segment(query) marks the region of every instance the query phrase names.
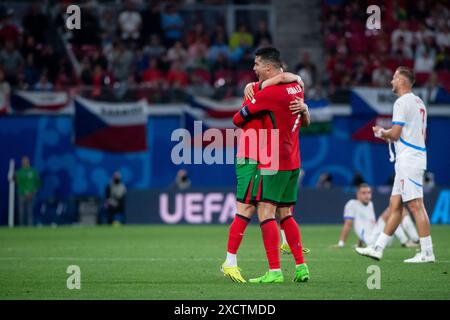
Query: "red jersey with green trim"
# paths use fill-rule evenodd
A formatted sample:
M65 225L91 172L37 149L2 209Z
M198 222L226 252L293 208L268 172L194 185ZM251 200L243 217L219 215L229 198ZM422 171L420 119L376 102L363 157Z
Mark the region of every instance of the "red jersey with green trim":
M263 126L262 120L262 116L260 115L254 117L241 126L242 132L239 138L238 146L237 151L237 158L246 158L258 161L258 132ZM260 82L256 82L253 86L253 90L255 94L259 91ZM244 106L251 102L244 97L243 107Z
M265 133L259 137L259 145L258 166L260 169L275 170L292 170L300 168L299 127L301 126L301 122L297 115L292 114L289 108L291 101L297 98L304 98L304 92L298 83L291 83L267 87L254 95L254 99L235 115L233 121L235 125L240 126L245 125L246 119L251 119L255 116L259 115L263 115L263 129L268 129Z

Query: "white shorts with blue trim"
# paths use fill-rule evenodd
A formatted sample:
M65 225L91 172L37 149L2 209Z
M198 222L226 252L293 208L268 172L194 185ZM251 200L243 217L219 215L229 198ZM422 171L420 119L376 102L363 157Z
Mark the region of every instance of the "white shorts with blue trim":
M399 166L395 165L395 176L394 183L391 195L401 195L403 202L407 202L419 198L423 198L423 185L424 171L426 170L416 168Z

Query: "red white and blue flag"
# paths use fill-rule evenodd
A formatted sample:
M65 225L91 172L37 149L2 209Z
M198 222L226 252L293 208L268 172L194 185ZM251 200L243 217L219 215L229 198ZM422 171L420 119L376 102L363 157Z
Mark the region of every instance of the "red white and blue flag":
M126 103L115 103L94 101L77 96L74 101L75 107L75 143L79 146L97 149L110 152L139 152L147 150L147 142L146 137L147 121L146 104L144 100L138 102Z
M67 92L46 92L38 91L40 92L26 91L16 91L12 94L10 103L11 107L14 112L25 113L33 113L50 112L54 113L62 110L69 106L69 96Z

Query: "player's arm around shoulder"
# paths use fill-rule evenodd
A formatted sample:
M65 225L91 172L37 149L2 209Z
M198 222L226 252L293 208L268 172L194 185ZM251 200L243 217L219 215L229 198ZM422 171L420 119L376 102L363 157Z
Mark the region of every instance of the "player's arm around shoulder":
M269 86L272 86L281 84L285 84L289 83L296 82L302 87L302 90L304 90L304 85L303 81L300 76L287 72L283 72L269 79L265 80L261 83L261 89L263 89Z
M274 107L274 99L278 92L277 87L273 86L264 89L256 93L252 100L247 102L233 117L233 123L238 127L242 127L246 122L250 120L258 113L262 111L268 110L272 110Z

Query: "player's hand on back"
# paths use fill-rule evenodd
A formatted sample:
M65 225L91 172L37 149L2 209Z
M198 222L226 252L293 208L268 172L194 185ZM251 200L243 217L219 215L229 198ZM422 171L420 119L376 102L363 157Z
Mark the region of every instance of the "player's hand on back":
M252 100L254 96L254 92L253 88L254 82L247 84L244 90L244 95L246 99L251 101Z
M300 98L296 98L296 99L291 101L290 103L290 107L289 107L293 114L303 113L307 110L307 106L304 102L304 99Z

